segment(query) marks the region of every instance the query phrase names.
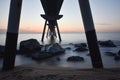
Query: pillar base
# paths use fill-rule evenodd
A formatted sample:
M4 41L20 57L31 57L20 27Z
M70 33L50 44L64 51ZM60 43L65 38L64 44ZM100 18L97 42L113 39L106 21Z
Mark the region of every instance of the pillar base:
M86 34L88 45L90 53L90 54L92 61L93 68L103 68L103 65L100 53L98 44L95 30L90 30L92 31L87 31Z
M17 43L18 33L13 33L7 32L6 40L5 51L3 62L3 70L9 70L14 68L15 61L15 57L16 53L17 49L16 51Z

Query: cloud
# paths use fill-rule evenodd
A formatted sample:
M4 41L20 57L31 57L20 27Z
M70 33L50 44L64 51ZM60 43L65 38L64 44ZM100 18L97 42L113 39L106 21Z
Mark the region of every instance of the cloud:
M108 25L106 26L110 25L109 26L113 24L105 23L94 23L97 25Z

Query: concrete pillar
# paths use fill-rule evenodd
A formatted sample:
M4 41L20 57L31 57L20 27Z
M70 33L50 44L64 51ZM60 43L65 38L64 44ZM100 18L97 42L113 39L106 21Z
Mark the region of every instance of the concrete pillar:
M43 32L41 41L43 42L45 33L46 28L47 24L47 20L45 20L45 22Z
M19 26L20 17L22 2L22 0L11 0L10 7L9 17L8 26L6 37L5 52L3 62L3 70L9 70L14 68L15 60L16 51L17 43L18 34Z
M62 41L59 29L57 21L56 20L56 24L58 35L60 43Z
M92 15L90 7L89 0L78 0L81 12L84 26L87 39L89 49L90 53L90 54L92 61L93 68L103 68L103 65L100 53L99 47L98 46L96 32L94 26Z

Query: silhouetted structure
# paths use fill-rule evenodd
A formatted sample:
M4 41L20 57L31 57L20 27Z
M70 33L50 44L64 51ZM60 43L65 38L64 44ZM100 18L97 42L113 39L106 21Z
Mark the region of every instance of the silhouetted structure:
M20 16L21 10L22 0L11 0L10 7L9 17L8 26L6 38L5 51L3 63L3 68L4 70L8 70L14 68L15 60L16 51L17 43L18 34L19 26Z
M89 0L79 0L79 3L82 16L85 30L86 35L87 39L87 41L88 45L91 58L93 67L96 68L103 68L103 65L101 57L100 52L97 41L96 32L94 26L92 15L90 7Z
M5 52L3 64L3 69L5 70L12 69L14 68L15 58L16 49L17 43L18 32L20 16L21 10L22 0L11 0L10 9L8 25L8 27L6 41L5 48ZM100 53L97 41L96 32L95 30L93 21L90 7L89 2L89 0L78 0L79 2L82 15L85 31L87 39L89 49L91 58L92 60L93 68L103 68L103 66ZM57 26L58 32L59 34L59 31L57 21L59 19L63 16L58 14L60 13L59 12L63 2L63 0L41 0L45 13L45 15L40 15L46 20L45 23L44 31L42 32L46 32L45 31L47 23L48 20L48 24L51 34L49 35L55 36L55 26ZM44 34L44 33L43 34L42 40L43 42ZM59 37L61 41L60 33L59 36Z
M42 14L41 17L45 19L45 23L43 31L42 40L41 41L45 40L44 39L44 36L46 28L47 24L48 26L47 36L48 38L48 34L51 38L56 37L58 37L56 35L55 26L57 28L59 39L61 42L61 38L59 29L57 21L58 20L61 18L62 18L63 15L59 15L60 10L63 2L63 0L51 0L53 1L49 0L40 0L42 4L44 11L45 11L45 15Z

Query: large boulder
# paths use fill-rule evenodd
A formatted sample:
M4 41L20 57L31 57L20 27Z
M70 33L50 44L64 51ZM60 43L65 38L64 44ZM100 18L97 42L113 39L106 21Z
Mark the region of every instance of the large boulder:
M5 50L5 46L0 45L0 57L4 57L3 56Z
M62 48L58 43L53 43L55 44L51 44L45 45L45 46L41 48L41 52L45 53L49 53L53 54L56 53L54 54L59 53L64 53L65 51L66 50Z
M107 47L116 47L116 46L113 41L109 40L105 41L100 41L98 42L100 46Z
M32 53L36 51L41 49L41 45L39 43L36 39L28 39L30 40L21 41L20 44L20 52L24 54L25 53Z
M73 46L78 47L87 47L87 44L85 43L78 43L80 44L76 44Z
M72 57L68 57L67 60L68 61L74 61L72 62L77 61L84 61L84 58L79 56L70 56Z
M39 60L48 58L56 55L63 54L65 51L66 50L62 48L58 43L53 43L55 44L50 44L46 45L41 48L41 51L39 51L33 54L31 54L31 57L36 60Z

